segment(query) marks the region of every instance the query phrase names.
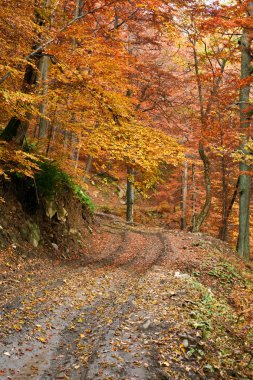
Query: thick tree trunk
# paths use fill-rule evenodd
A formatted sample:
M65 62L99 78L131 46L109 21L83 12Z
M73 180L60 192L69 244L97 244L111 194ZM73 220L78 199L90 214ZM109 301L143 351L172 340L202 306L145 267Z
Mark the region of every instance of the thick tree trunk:
M0 135L0 139L4 140L9 142L12 141L21 146L22 146L29 127L29 123L31 115L28 111L26 114L26 119L24 120L15 116L11 118L6 127ZM38 57L35 57L35 62L32 64L28 64L25 72L24 79L21 91L25 93L29 93L32 85L36 84L37 80L37 71L35 67Z
M127 222L132 223L133 223L134 219L134 172L132 168L128 168L127 171L127 184L126 199L127 207L126 214L126 218Z
M9 141L13 141L19 145L23 145L23 143L29 127L29 122L32 115L28 112L27 112L25 121L13 116L5 128L0 137L0 138ZM25 93L29 93L33 85L37 84L38 80L38 71L40 71L40 62L45 58L50 59L47 57L43 57L42 49L37 49L38 45L35 44L33 54L26 58L28 62L25 73L24 78L23 85L21 91ZM35 21L37 25L42 26L45 20L44 19L41 12L37 12L37 5L35 1ZM47 0L45 6L47 8L50 4L51 0ZM42 106L40 110L44 116L45 111ZM41 124L45 123L45 120L42 116L41 120ZM44 130L46 128L41 126L41 130ZM44 71L44 76L48 77ZM40 133L40 126L39 128L39 135Z
M237 244L237 251L240 256L246 260L249 260L250 252L250 209L251 187L251 176L246 174L241 174L239 181L239 234ZM250 170L249 165L240 162L240 172L246 172Z
M250 208L251 186L251 177L249 173L251 171L251 167L244 161L240 163L239 192L239 232L237 244L237 250L239 255L246 260L249 260L250 250L250 244L249 240L250 234ZM243 137L240 146L241 151L247 156L248 152L245 148L249 138L251 120L251 116L249 112L250 90L250 83L242 86L240 90L240 96L239 100L240 104L240 126ZM252 69L251 64L251 54L252 30L244 29L241 39L241 78L246 79L250 77ZM249 2L248 7L248 14L250 17L253 13L253 2Z
M185 161L184 166L184 168L182 176L182 190L181 209L182 214L181 217L181 229L183 230L186 228L187 224L187 219L186 221L187 215L187 207L188 189L188 163L189 162Z

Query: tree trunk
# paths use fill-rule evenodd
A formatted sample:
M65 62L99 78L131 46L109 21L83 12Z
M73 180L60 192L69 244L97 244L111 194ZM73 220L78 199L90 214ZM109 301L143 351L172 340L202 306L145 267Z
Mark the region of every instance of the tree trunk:
M20 119L16 117L12 117L4 130L1 135L0 138L7 141L13 141L19 145L23 145L23 143L29 127L29 122L31 118L31 113L27 112L25 121ZM42 54L41 49L37 50L38 45L35 44L34 49L34 54L28 56L30 57L25 59L29 60L25 71L24 79L21 91L25 93L29 93L33 85L37 84L38 80L38 70L40 70L40 62L44 58ZM42 13L37 11L37 5L35 8L35 21L37 25L42 26L45 20L42 15ZM47 0L45 6L47 8L50 4L51 0ZM43 107L41 114L44 114Z
M4 140L9 142L12 141L21 146L22 146L29 127L29 122L31 118L31 115L28 111L26 114L26 119L22 120L16 116L12 117L3 131L0 136L1 140ZM28 94L31 90L31 86L37 84L37 71L35 67L38 57L35 57L35 62L32 64L28 64L26 68L24 79L21 91Z
M240 256L245 260L249 260L250 252L250 240L249 242L250 234L250 209L251 187L251 176L246 174L241 174L239 182L239 234L237 244L237 251ZM245 172L250 170L249 166L244 163L240 163L240 172Z
M182 176L182 190L181 209L182 214L181 219L181 229L183 230L186 228L187 224L186 217L187 219L187 207L188 189L188 163L189 162L185 161L184 166L184 168Z
M48 82L47 84L48 79L49 59L50 59L47 55L43 55L40 60L39 63L39 70L41 78L42 93L43 99L42 104L41 102L39 110L40 112L39 127L38 138L40 139L44 139L47 137L48 127L48 121L46 118L46 112L47 104L46 97L48 89Z
M195 228L196 220L196 189L195 172L195 164L192 164L192 230L196 229Z
M85 174L89 174L89 173L91 169L93 158L90 154L88 157L87 164L86 162Z
M196 217L195 224L193 228L193 232L197 232L199 231L202 224L206 218L209 212L211 204L211 189L210 168L210 162L208 157L205 152L202 142L199 142L199 154L202 160L204 167L204 175L205 185L206 197L205 202L200 212Z
M206 193L205 202L199 214L195 218L195 222L193 226L193 232L199 232L200 228L208 214L211 204L211 196L212 198L211 190L210 167L210 162L208 157L205 151L204 142L200 138L199 145L199 155L203 163L204 169L204 173L205 189ZM202 133L206 130L206 121L208 114L210 106L209 101L206 110L204 110L204 102L202 88L202 84L199 73L199 63L196 46L196 42L195 39L193 43L194 65L195 70L198 92L199 104L199 108L201 125Z
M134 219L134 172L132 168L127 168L127 184L126 199L127 203L126 218L127 222L132 223L133 223Z
M250 208L251 186L251 177L249 173L251 171L251 167L244 161L242 161L239 166L240 171L239 184L239 232L237 244L237 249L238 253L243 259L248 260L250 255L250 244L249 240L250 234ZM251 119L249 111L250 91L250 83L242 86L240 90L240 95L239 99L240 105L240 127L243 137L240 146L241 151L247 156L249 153L245 147L249 138ZM250 77L252 69L251 64L251 54L252 30L244 29L241 39L241 78L246 79ZM252 17L253 11L253 2L248 2L248 15Z
M222 175L222 217L221 226L219 234L219 238L224 241L228 240L227 239L228 219L228 190L226 172L225 158L223 153L222 159L221 157Z

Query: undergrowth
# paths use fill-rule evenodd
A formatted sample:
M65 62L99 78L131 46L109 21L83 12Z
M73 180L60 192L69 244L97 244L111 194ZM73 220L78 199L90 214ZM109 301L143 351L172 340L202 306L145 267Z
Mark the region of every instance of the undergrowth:
M88 208L90 212L94 212L94 206L89 196L81 186L81 185L75 183L72 177L64 171L58 166L56 162L48 161L44 161L39 164L40 169L35 175L35 185L36 183L38 193L48 199L52 198L57 194L66 191L72 191L80 201L83 207Z
M22 181L23 187L29 191L33 189L36 194L36 197L45 199L50 200L58 196L60 196L70 192L74 194L78 198L82 205L86 209L93 214L94 210L94 204L89 196L82 187L82 186L76 183L70 175L60 168L56 162L48 160L37 162L38 169L35 173L33 178L25 176L26 175L14 172L14 177Z
M253 317L253 309L252 305L253 297L253 282L252 269L248 267L242 262L235 257L209 253L203 262L199 271L194 273L193 287L199 294L190 317L191 322L191 326L201 331L203 337L206 342L205 346L200 348L208 358L210 365L210 370L221 374L220 377L225 379L236 378L251 379L253 371L253 357L252 353L253 343L252 325ZM197 355L198 351L192 354Z
M227 303L225 299L219 299L208 289L199 282L193 279L192 286L195 293L195 302L190 317L190 324L193 328L202 331L203 343L201 346L192 349L187 354L196 356L201 360L202 357L208 364L205 369L210 373L216 373L216 376L227 379L239 374L243 366L246 372L251 370L250 365L247 369L249 358L248 350L244 350L243 345L239 350L238 343L238 317L236 313Z

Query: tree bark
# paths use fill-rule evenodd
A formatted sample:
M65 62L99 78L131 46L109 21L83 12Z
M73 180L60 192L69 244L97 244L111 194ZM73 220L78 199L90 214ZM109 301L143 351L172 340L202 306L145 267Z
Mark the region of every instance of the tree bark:
M187 223L187 219L186 221L187 215L187 207L188 189L188 163L186 160L184 164L184 169L182 175L182 190L181 209L182 214L181 219L181 228L182 230L186 229Z
M193 229L193 232L197 232L201 229L200 228L207 216L211 205L211 188L210 167L210 161L207 155L206 155L204 147L202 142L200 140L199 145L199 154L203 163L204 167L204 179L205 183L206 195L205 202L200 212L196 217L195 222Z
M213 85L210 94L209 98L207 100L205 108L204 105L204 100L203 93L202 84L199 67L199 60L197 50L197 41L194 36L192 41L190 38L190 42L192 43L194 62L194 66L196 78L199 104L200 119L201 125L201 133L202 135L199 142L199 155L202 161L204 168L204 176L206 197L205 198L205 202L200 212L196 217L195 222L193 226L193 231L197 233L200 229L207 216L211 207L212 195L211 172L210 161L205 148L203 135L207 128L207 123L210 112L221 83L223 75L227 61L227 59L223 59L220 64L220 68L221 72L219 76L213 78Z
M196 229L195 228L196 220L196 188L195 171L195 164L192 164L192 230Z
M26 114L26 119L22 120L22 119L15 116L11 118L7 125L1 134L0 139L8 142L12 141L18 145L22 146L29 127L29 123L31 115L28 111ZM21 91L28 94L31 90L31 86L36 84L38 75L37 71L35 67L38 57L36 57L35 62L27 65L24 77L24 79Z
M204 175L205 187L206 195L205 202L199 214L195 216L195 222L193 226L193 232L198 232L201 226L208 214L211 204L211 200L212 196L211 191L210 166L210 162L208 157L205 151L205 148L201 137L199 144L199 155L203 163L204 169ZM194 41L193 46L194 64L197 84L199 101L199 108L202 133L203 133L206 127L206 119L207 115L204 109L204 102L202 89L202 85L199 73L199 62L197 54L196 45L196 41ZM208 112L208 108L205 110Z
M132 168L128 167L127 170L127 187L126 196L127 206L126 215L126 219L128 223L133 223L134 219L134 172Z
M50 59L47 55L43 55L40 60L39 63L39 70L41 78L42 93L43 99L42 103L40 105L39 112L40 110L39 126L38 139L43 139L47 137L48 129L48 121L46 117L46 113L47 105L46 97L48 88L48 82L47 84L48 79L49 59Z
M251 167L247 164L245 159L245 161L240 162L239 167L240 171L239 182L239 232L237 244L237 252L243 259L248 260L250 255L250 208L251 186L251 177L249 173L251 171ZM249 111L250 91L250 84L248 83L245 85L241 86L239 99L240 107L240 127L243 137L240 145L240 149L246 157L249 153L246 148L249 137L251 121L251 116ZM251 59L252 30L244 29L241 39L241 79L246 79L250 77L252 72ZM247 12L249 17L253 15L253 2L249 2Z
M87 164L86 162L85 174L89 174L89 173L91 169L93 158L90 154L88 157Z
M222 159L221 157L222 177L222 216L221 225L219 233L219 238L224 241L228 240L227 239L228 221L228 190L226 174L225 158L223 153Z

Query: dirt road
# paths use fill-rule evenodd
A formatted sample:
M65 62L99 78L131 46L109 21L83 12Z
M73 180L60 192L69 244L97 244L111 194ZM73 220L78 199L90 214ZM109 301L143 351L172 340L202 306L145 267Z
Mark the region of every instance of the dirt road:
M21 278L12 294L6 289L0 322L0 379L18 380L35 379L115 380L202 379L207 378L214 379L219 377L204 372L202 365L196 356L187 354L199 346L201 338L199 330L190 328L188 317L193 310L194 301L191 301L192 283L188 275L177 272L166 263L166 259L173 255L175 260L175 248L171 245L172 234L161 231L148 231L112 229L105 227L91 240L84 259L85 265L61 265L51 264L39 271Z

